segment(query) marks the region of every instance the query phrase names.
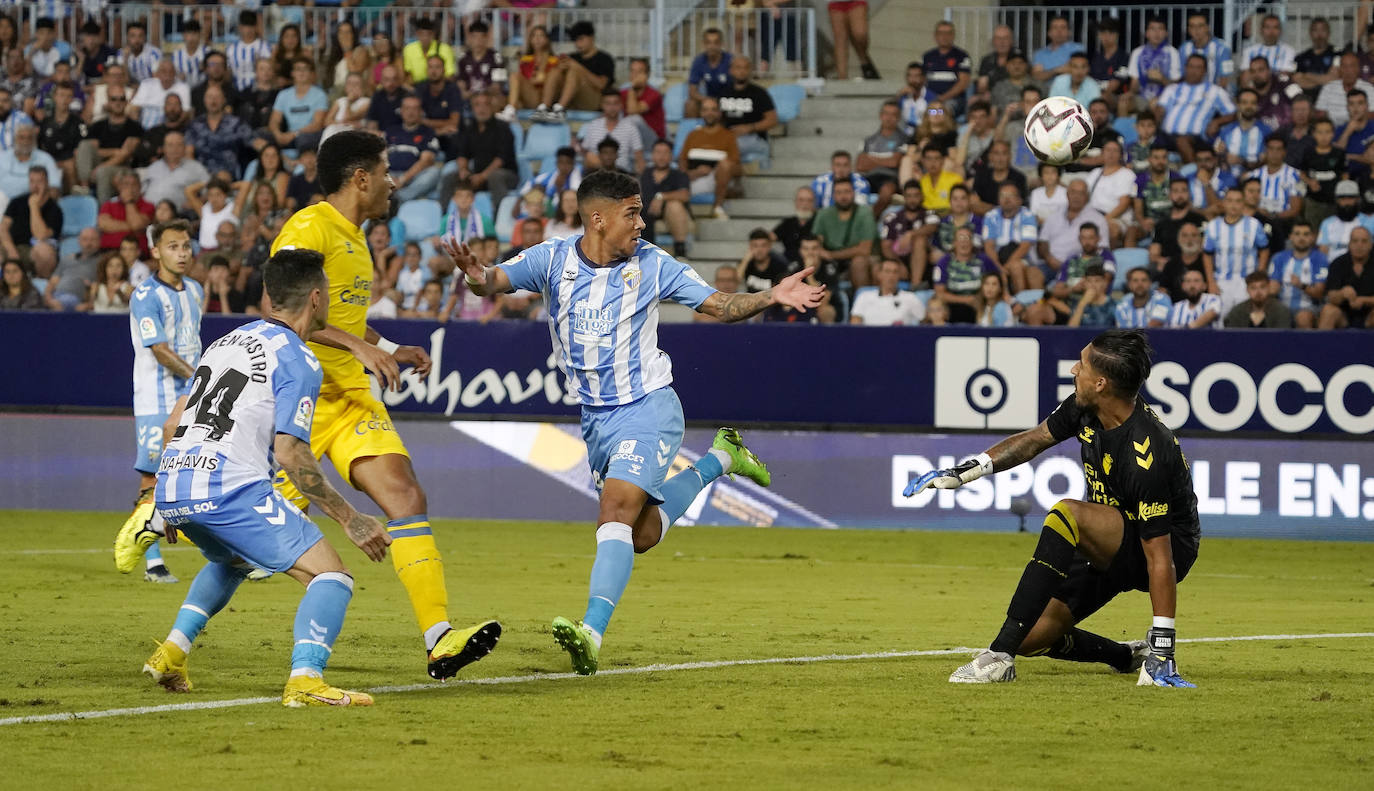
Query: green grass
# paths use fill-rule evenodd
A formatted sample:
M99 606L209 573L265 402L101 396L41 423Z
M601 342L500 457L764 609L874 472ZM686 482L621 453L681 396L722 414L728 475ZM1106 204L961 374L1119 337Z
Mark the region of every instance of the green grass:
M491 685L459 684L381 696L372 710L286 710L275 704L0 727L0 788L242 787L607 788L902 788L1172 786L1203 788L1366 787L1374 773L1371 638L1185 644L1179 662L1198 690L1144 689L1105 668L1023 659L1017 684L970 688L945 683L963 657L947 656L744 666ZM602 652L602 668L703 661L934 649L987 644L1035 539L1003 534L678 528L638 565ZM192 694L169 696L137 673L154 640L164 637L187 586L154 586L114 572L107 548L122 514L0 512L0 717L278 695L286 673L299 586L285 578L247 585L207 629L191 658ZM1180 591L1180 637L1374 631L1374 544L1204 540L1201 558ZM455 621L499 617L507 631L495 654L464 672L466 678L567 672L547 627L553 615L581 616L594 541L589 525L446 522L437 523ZM359 583L328 677L336 684L361 688L425 682L423 651L406 598L389 565L372 565L350 546L343 551ZM1146 595L1124 595L1085 625L1120 640L1140 637L1149 623ZM188 582L202 561L194 550L172 550L166 554L173 571Z

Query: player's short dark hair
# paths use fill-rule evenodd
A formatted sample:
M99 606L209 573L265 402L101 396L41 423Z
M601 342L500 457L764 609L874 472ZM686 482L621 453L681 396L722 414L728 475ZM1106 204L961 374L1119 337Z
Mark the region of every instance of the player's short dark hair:
M1101 373L1107 378L1116 394L1125 398L1134 398L1150 374L1153 351L1145 333L1136 329L1112 329L1099 334L1089 345L1089 361L1093 368Z
M581 182L577 190L579 205L584 207L588 201L600 199L618 202L640 194L640 187L637 179L629 175L613 169L601 169L588 174Z
M190 238L191 230L189 222L184 219L177 218L168 221L154 224L152 227L149 235L151 243L155 246L160 243L162 236L169 231L178 231L186 233Z
M484 21L479 19L468 25L467 30L470 33L488 33L490 29L489 25Z
M577 22L570 26L569 31L569 37L575 40L584 36L595 37L595 26L589 21L582 20Z
M327 280L323 269L324 255L318 251L301 248L281 249L267 261L263 268L263 285L274 307L279 310L290 311L298 310L303 306L311 291L317 288L327 289Z
M318 175L321 188L326 196L340 191L358 169L370 171L380 163L387 146L386 141L375 134L360 130L344 130L331 135L320 145L319 152L320 165Z
M772 241L772 235L768 230L762 227L757 227L751 231L748 237L749 241L760 240L759 239Z

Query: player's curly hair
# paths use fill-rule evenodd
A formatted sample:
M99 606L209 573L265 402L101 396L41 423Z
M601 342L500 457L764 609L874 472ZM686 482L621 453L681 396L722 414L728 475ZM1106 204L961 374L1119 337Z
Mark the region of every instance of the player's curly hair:
M301 248L285 248L280 250L267 261L263 269L263 286L275 309L291 312L300 309L314 288L327 289L327 280L323 269L324 255L318 251Z
M1111 329L1100 334L1091 342L1089 361L1094 369L1102 373L1111 384L1114 391L1122 398L1133 399L1148 378L1151 370L1153 350L1144 331L1136 329Z
M325 195L332 195L340 191L349 181L357 170L371 171L380 162L387 145L384 139L374 134L360 130L344 130L330 136L321 143L318 153L318 175L321 188Z

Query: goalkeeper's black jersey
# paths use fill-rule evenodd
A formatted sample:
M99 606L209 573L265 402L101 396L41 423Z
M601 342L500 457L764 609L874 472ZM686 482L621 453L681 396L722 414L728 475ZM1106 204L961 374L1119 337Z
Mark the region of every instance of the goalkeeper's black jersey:
M1142 540L1170 534L1174 544L1196 550L1201 533L1190 469L1176 437L1143 400L1138 397L1132 414L1121 426L1105 431L1096 413L1078 408L1075 396L1071 395L1046 419L1047 427L1057 443L1075 435L1079 441L1089 497L1094 502L1118 508L1126 520L1128 529L1134 529Z

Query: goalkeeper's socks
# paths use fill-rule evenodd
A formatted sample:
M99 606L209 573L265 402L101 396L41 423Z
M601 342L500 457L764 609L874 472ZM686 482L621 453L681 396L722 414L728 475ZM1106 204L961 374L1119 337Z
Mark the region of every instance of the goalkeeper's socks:
M193 643L208 621L228 603L239 585L247 577L247 571L227 564L212 562L203 567L191 583L186 598L179 611L167 640L179 646L183 652L189 652Z
M612 614L623 594L632 571L634 554L632 527L623 523L609 522L600 526L597 531L597 551L590 578L588 604L582 622L599 636L605 633Z
M1107 664L1120 672L1130 671L1133 655L1130 646L1075 627L1059 639L1048 652L1048 657L1067 661L1097 663Z
M1057 587L1066 579L1080 532L1071 513L1066 507L1057 504L1047 515L1038 544L1009 604L1006 622L989 648L1015 656L1025 638L1043 613Z
M664 532L685 513L697 496L706 486L726 472L730 463L730 457L724 450L711 449L692 466L685 469L666 481L661 488L664 498L662 509L666 520L662 527Z
M353 580L348 574L341 572L327 572L315 576L309 583L298 607L293 630L295 641L291 657L292 675L318 675L322 673L332 652L332 647L341 629L353 591Z

